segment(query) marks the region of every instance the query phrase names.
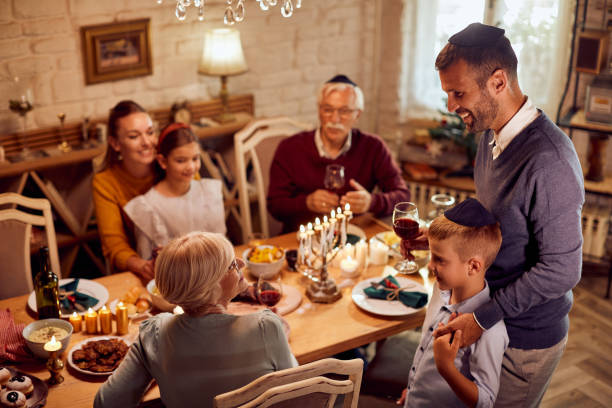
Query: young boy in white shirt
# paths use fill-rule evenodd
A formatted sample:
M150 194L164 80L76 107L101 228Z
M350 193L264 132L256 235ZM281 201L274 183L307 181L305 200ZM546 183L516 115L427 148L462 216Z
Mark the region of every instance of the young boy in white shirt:
M501 245L502 238L499 223L477 200L469 198L435 219L429 228L428 237L431 256L428 268L436 278L432 298L427 310L420 343L415 354L406 389L398 404L405 400L404 407L453 407L458 406L493 407L498 390L502 359L509 340L503 320L486 331L478 341L467 348L459 349L462 334L460 330L436 338L432 337L434 330L443 326L459 314L472 312L480 305L489 301L489 288L485 279L485 272L493 262Z

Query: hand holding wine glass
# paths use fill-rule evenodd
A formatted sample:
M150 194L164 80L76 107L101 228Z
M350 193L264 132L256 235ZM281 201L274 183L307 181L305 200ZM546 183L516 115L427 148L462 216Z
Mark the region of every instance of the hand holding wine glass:
M409 241L414 239L419 236L419 220L417 207L414 203L408 202L401 202L395 205L393 213L393 227L395 232L402 240ZM399 262L394 267L401 273L409 274L418 271L418 266L414 261L405 259Z

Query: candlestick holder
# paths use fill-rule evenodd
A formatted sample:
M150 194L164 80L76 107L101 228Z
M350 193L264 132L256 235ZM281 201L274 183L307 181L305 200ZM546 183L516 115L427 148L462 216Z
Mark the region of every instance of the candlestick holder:
M52 351L48 360L46 364L46 368L50 371L50 377L47 382L50 385L56 385L61 383L64 381L64 377L60 374L64 367L63 361L58 357L58 351Z
M311 281L305 293L311 301L317 303L331 303L340 299L342 295L333 279L329 276L327 268L346 243L346 230L348 221L353 217L348 204L344 213L338 208L338 218L333 210L329 222L326 216L322 225L317 217L314 230L310 222L307 230L301 226L299 234L300 244L296 269L309 278ZM336 226L340 227L337 234Z
M64 138L64 124L66 116L66 114L62 112L63 113L58 113L57 116L60 121L60 127L59 131L61 142L58 146L58 149L64 153L69 153L72 149L72 148Z

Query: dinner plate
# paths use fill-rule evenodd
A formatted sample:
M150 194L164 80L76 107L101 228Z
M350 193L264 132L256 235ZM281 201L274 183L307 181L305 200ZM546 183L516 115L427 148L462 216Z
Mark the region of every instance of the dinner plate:
M100 336L86 339L78 343L73 346L68 354L67 359L68 364L75 370L83 374L94 376L107 376L111 375L115 371L105 372L95 372L86 370L79 367L77 365L73 360L73 354L76 350L80 350L84 344L93 341L114 339L113 338L119 339L129 346L130 346L130 342L125 339L125 338L117 336Z
M46 398L48 394L48 387L46 383L37 377L29 374L24 373L15 369L11 367L5 366L11 373L11 376L19 375L28 377L31 379L34 389L31 395L27 398L25 407L30 408L42 408L46 403Z
M283 293L279 302L275 305L277 313L280 315L285 315L296 309L300 304L302 300L302 295L299 289L293 286L282 283L282 289ZM228 312L232 314L241 315L252 313L265 309L267 306L255 303L251 303L238 301L236 302L230 302L228 306Z
M109 300L109 294L107 289L102 285L94 281L86 279L80 279L77 288L78 291L96 298L98 301L92 308L94 311L99 309ZM33 311L37 311L35 291L32 291L29 297L27 304ZM74 279L71 278L67 279L59 279L59 285L60 287L74 281ZM62 318L69 318L72 313L67 314L63 313L61 315ZM86 311L77 313L81 315L85 315Z
M364 310L376 314L386 316L403 316L412 314L417 312L422 309L417 309L406 306L398 300L388 301L386 300L370 298L364 293L364 289L371 286L370 282L378 282L383 278L381 277L367 279L359 282L355 285L352 291L352 298L356 305ZM426 287L411 279L394 276L402 288L407 286L406 290L427 293Z
M141 313L135 312L137 313L130 314L127 316L131 319L137 319L141 317L147 316L151 316L150 311L151 313L152 307L149 307L147 310ZM119 301L119 299L113 299L109 304L109 308L112 314L115 315L116 313L116 308L117 304Z

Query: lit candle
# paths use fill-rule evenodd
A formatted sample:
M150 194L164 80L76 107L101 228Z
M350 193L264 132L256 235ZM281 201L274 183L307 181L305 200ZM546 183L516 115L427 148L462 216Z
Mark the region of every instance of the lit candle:
M346 218L342 211L340 207L338 207L337 210L336 217L338 220L340 228L340 246L343 247L346 243L347 239L346 228Z
M367 253L367 248L368 250L367 244L364 240L360 240L355 246L355 256L356 260L358 263L359 267L364 267L366 259Z
M112 315L110 311L105 307L107 306L103 306L99 313L100 327L101 333L104 334L110 334L112 330Z
M127 308L122 302L118 302L116 309L117 327L117 334L122 335L127 334L128 330L128 313Z
M70 316L69 321L73 327L73 333L76 333L80 331L82 326L82 318L76 311Z
M45 343L43 347L45 351L50 352L55 352L61 349L62 345L62 343L56 340L55 336L52 336L51 340L46 343Z
M358 262L349 255L349 256L341 261L340 266L342 273L342 275L346 276L351 277L356 275L357 268L358 266Z
M85 315L85 319L86 329L87 334L96 334L97 332L97 313L90 307Z
M349 203L346 203L345 206L344 215L348 218L350 218L352 215L352 210L351 212Z

